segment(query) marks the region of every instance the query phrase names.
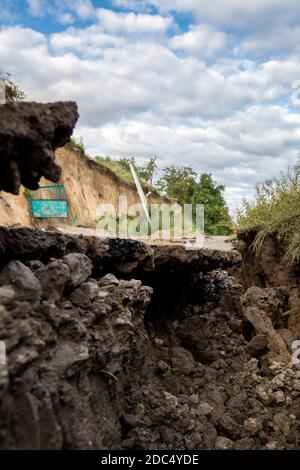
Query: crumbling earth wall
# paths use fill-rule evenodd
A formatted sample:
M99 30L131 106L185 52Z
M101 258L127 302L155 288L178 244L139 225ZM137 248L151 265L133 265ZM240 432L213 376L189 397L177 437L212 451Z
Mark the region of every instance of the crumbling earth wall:
M61 176L61 169L55 162L55 150L65 145L69 140L79 116L76 103L72 102L62 102L46 104L19 102L0 105L0 189L15 195L19 194L21 184L25 187L32 190L38 189L40 179L44 177L53 182L58 182Z
M0 228L0 298L1 310L0 337L7 345L8 367L1 366L0 448L5 449L213 449L299 448L299 426L300 368L288 362L280 364L269 359L268 344L253 344L253 330L240 302L242 288L226 271L242 262L238 252L188 251L181 247L150 247L134 241L70 236L55 232Z

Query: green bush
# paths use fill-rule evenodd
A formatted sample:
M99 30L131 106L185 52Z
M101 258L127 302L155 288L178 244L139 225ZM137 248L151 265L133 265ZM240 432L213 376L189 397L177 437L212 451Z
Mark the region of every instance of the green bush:
M113 171L118 177L124 181L134 183L133 177L130 168L130 163L133 164L139 176L142 185L149 185L147 180L142 173L141 168L143 168L138 166L133 158L112 158L108 156L104 157L102 156L98 156L94 159L99 163Z
M241 230L257 229L257 235L253 244L253 248L256 252L260 251L262 244L266 237L271 236L275 236L284 244L286 251L286 258L295 261L300 259L300 162L290 165L286 171L282 173L280 177L267 180L263 183L257 185L255 197L253 201L244 201L241 209L237 210L237 228Z

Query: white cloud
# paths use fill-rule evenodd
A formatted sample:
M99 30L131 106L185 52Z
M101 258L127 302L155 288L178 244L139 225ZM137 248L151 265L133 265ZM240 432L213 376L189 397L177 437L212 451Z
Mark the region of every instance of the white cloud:
M72 0L68 2L71 9L73 9L77 14L79 18L84 20L93 18L95 15L95 9L91 1L89 0Z
M184 51L189 54L205 58L211 58L224 51L228 43L228 39L227 35L210 26L204 24L200 24L196 26L191 26L188 32L173 36L170 40L170 45L172 49Z
M74 23L75 20L73 15L70 13L63 13L60 15L58 15L58 20L61 24L66 25Z
M236 113L227 119L218 121L213 124L207 121L200 121L194 126L178 124L172 125L166 123L157 116L149 115L142 115L135 119L122 119L117 123L107 123L100 127L81 127L76 133L83 136L91 154L96 154L121 156L150 157L158 154L160 165L178 164L192 165L197 172L210 171L219 182L227 186L227 197L233 210L240 203L243 197L252 194L255 183L271 175L277 174L287 165L288 161L296 158L296 150L300 142L300 115L289 113L285 108L273 106L265 107L258 107L254 106Z
M267 29L251 35L246 36L236 47L236 52L240 54L246 55L250 54L255 57L260 57L270 53L277 56L282 56L294 54L299 54L300 50L300 26L277 25L276 29Z
M292 23L300 17L299 5L298 0L261 0L244 1L238 0L216 0L212 1L206 0L145 0L141 3L154 6L163 13L175 11L180 12L192 12L199 21L204 22L211 22L212 24L230 26L239 30L245 28L250 30L265 29L273 25L280 23ZM136 5L140 3L140 0L136 0ZM131 0L131 8L133 6ZM121 0L116 0L117 3Z
M67 24L75 21L74 14L80 19L85 20L94 18L96 14L96 10L92 4L91 0L52 0L54 1L46 0L27 0L28 9L30 14L34 16L54 16L57 20L63 24Z
M108 32L113 33L138 34L141 33L165 33L169 27L171 27L173 21L171 17L163 17L159 15L154 15L130 13L117 13L107 9L98 9L97 14L98 20L103 29Z
M57 53L63 53L70 52L88 58L104 57L103 56L107 48L120 47L127 42L122 38L104 33L99 25L94 25L82 30L72 27L60 33L51 34L49 41L52 49Z
M27 0L28 7L30 12L33 16L40 16L44 14L45 12L45 0Z
M112 3L114 6L130 10L134 10L135 12L139 11L140 12L148 12L150 9L149 5L151 5L151 2L147 2L147 0L112 0Z
M247 11L251 22L255 15L263 16L274 6L274 19L282 6L275 0L247 3L228 0L225 12L223 0L217 0L220 11L214 12L210 6L215 2L167 0L160 1L160 14L114 12L106 9L95 9L89 1L63 0L54 13L53 6L49 14L55 14L61 23L67 24L76 19L93 19L93 24L88 27L67 27L61 32L47 36L20 26L0 29L0 57L1 69L12 73L31 99L41 101L76 100L79 106L80 118L76 135L83 135L89 153L138 157L142 159L155 155L159 156L161 165L174 164L188 164L199 172L210 171L219 182L227 186L227 197L233 208L244 195L249 195L257 181L280 171L288 161L296 157L300 144L300 112L291 102L293 80L300 80L300 67L297 42L300 27L293 27L289 36L288 27L282 24L278 30L285 44L281 44L270 29L250 31L246 30L241 35L215 24L229 24L241 9L241 25ZM189 26L186 32L179 32L170 11L177 6L180 11L193 11L200 20ZM42 14L39 6L32 3L33 13ZM152 1L139 3L141 9L148 6ZM292 1L287 0L287 11L291 12ZM130 1L131 7L133 0L118 0L118 4Z

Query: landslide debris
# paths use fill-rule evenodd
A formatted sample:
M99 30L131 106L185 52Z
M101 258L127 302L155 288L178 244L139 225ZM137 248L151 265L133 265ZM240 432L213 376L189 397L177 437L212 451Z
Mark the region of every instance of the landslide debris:
M22 102L0 105L0 190L18 195L21 184L32 191L38 189L41 176L57 184L61 175L61 168L54 162L56 149L65 145L69 140L79 116L76 103L72 102L61 102L45 104Z
M255 325L250 323L240 299L243 288L226 271L242 262L238 252L188 251L181 247L172 250L164 246L150 247L134 241L116 239L108 240L25 229L0 229L0 337L7 345L8 365L0 367L0 449L299 449L300 432L300 366L296 364L275 362L268 355L271 346L267 332L255 331ZM273 306L267 311L274 320L283 306L284 298L278 292L268 292ZM256 308L261 310L266 298L256 291Z

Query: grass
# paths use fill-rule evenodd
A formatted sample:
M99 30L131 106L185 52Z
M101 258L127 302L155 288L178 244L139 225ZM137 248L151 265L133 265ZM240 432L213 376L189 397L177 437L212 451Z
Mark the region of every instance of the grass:
M82 153L85 154L85 147L84 142L82 137L79 138L71 137L70 141L70 145L77 150L78 150Z
M267 237L274 236L285 246L285 258L292 261L298 261L300 258L300 162L290 165L286 171L282 173L280 177L268 180L261 184L257 185L255 197L253 201L244 201L241 209L237 211L237 229L243 231L251 229L255 229L257 234L253 244L253 248L256 253L260 252L263 242Z
M118 177L125 181L130 182L134 182L131 171L127 162L127 160L123 159L113 159L110 157L97 156L95 159L97 163L99 163L113 171Z
M139 172L139 168L134 160L129 158L112 158L108 156L106 157L100 156L95 157L95 161L105 166L114 172L118 177L124 181L130 182L131 183L135 183L129 166L130 162L133 164L138 174ZM144 186L149 186L149 183L139 175L140 182Z

